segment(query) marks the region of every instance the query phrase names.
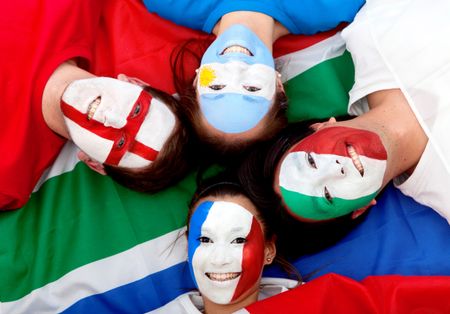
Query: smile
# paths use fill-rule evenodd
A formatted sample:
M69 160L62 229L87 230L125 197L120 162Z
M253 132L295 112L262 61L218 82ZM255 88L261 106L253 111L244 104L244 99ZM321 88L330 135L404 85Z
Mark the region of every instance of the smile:
M358 172L360 173L363 178L364 175L364 169L359 157L359 156L356 151L351 145L347 145L347 151L352 160L353 163Z
M241 273L239 272L231 272L229 273L205 273L206 276L211 280L215 281L219 281L221 282L235 279L240 276Z
M234 45L229 47L228 47L222 51L222 55L229 53L241 53L249 56L253 56L253 53L252 55L251 51L244 47L238 45Z
M87 119L90 120L92 119L101 101L101 98L99 97L97 97L94 101L89 104L87 111Z

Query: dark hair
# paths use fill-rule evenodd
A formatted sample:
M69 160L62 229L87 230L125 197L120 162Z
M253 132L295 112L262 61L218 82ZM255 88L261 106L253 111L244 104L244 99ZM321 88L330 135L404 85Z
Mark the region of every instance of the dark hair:
M171 64L175 87L185 115L202 145L201 149L219 161L223 161L226 157L243 155L248 150L256 143L271 139L287 125L286 111L287 107L287 98L284 91L278 91L275 97L274 103L269 111L263 119L264 127L260 133L255 137L251 139L246 138L231 141L225 139L219 134L211 134L207 132L204 126L195 88L193 84L195 77L195 69L199 67L202 55L207 48L211 41L211 37L209 40L191 40L186 42L173 51L171 57Z
M319 121L306 121L291 124L284 130L279 135L274 141L260 145L257 149L250 153L241 165L238 171L239 182L243 185L247 187L248 196L257 207L263 206L273 208L278 214L282 227L279 232L280 244L280 248L288 258L295 258L307 254L312 254L334 244L349 232L365 218L366 213L355 219L351 218L351 213L331 220L311 223L300 221L291 216L288 211L284 206L280 198L274 191L274 174L281 157L296 143L314 132L308 127L313 123Z
M192 140L190 134L191 132L180 111L179 104L173 96L149 86L143 88L154 97L165 103L177 118L177 122L173 131L160 151L156 160L148 166L138 169L113 166L104 164L105 172L116 181L122 185L137 191L149 193L154 193L163 189L171 185L184 177L189 170L193 169L195 165L192 157L195 144Z
M245 188L238 181L234 171L229 169L205 180L199 185L190 202L187 222L189 227L190 218L195 208L195 205L203 198L210 196L214 197L235 196L243 196L251 201L252 201ZM301 282L301 277L297 269L284 258L282 251L278 249L279 243L280 241L277 235L279 226L277 213L271 207L260 207L254 204L256 208L258 221L261 223L264 231L266 242L275 239L275 244L277 248L277 252L273 262L278 265L290 276Z

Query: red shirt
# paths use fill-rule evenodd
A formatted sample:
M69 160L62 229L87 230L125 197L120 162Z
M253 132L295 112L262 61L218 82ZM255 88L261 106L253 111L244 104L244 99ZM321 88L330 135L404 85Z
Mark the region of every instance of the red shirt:
M46 82L55 69L66 60L77 57L86 69L92 57L93 44L98 26L103 1L80 0L74 1L69 0L47 1L26 0L18 2L7 1L2 4L3 13L0 22L0 106L1 110L0 121L1 128L0 169L0 210L22 207L27 201L32 190L44 171L54 160L66 141L54 133L47 126L42 115L42 95Z

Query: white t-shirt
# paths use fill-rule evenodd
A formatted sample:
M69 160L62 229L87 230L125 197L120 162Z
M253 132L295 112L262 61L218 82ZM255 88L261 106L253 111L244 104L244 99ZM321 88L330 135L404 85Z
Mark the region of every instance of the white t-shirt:
M204 309L203 299L198 291L192 291L181 295L164 306L150 312L152 314L171 314L175 313L180 314L196 314L203 313ZM298 285L298 281L281 278L273 278L265 277L261 279L260 294L259 292L258 300L262 300L293 288Z
M426 0L368 0L356 16L354 21L341 32L355 64L355 83L351 91L348 112L353 115L359 115L369 110L365 96L375 91L400 87L429 140L427 146L413 174L405 180L404 176L393 181L400 190L420 203L431 207L450 222L450 141L447 137L450 133L450 42L447 38L450 33L450 0L433 0L432 3Z

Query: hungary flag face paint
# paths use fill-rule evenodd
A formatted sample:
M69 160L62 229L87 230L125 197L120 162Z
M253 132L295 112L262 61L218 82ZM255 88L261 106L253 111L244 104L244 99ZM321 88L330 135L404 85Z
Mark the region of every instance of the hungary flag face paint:
M165 104L154 98L140 87L136 85L110 78L98 77L89 79L77 80L71 83L64 92L61 102L61 108L64 115L65 121L72 139L79 148L98 161L105 164L131 168L138 168L147 166L156 159L158 153L174 129L176 120L174 115Z
M264 236L260 225L256 218L245 208L235 203L219 201L214 202L208 201L199 205L192 216L189 225L188 248L189 267L194 280L200 292L211 301L218 304L228 304L238 300L254 287L258 285L264 264Z
M338 126L323 129L302 140L293 147L284 158L281 163L279 175L279 187L284 202L292 214L297 217L318 220L336 218L368 205L382 187L384 175L386 168L387 153L378 135L370 131Z

